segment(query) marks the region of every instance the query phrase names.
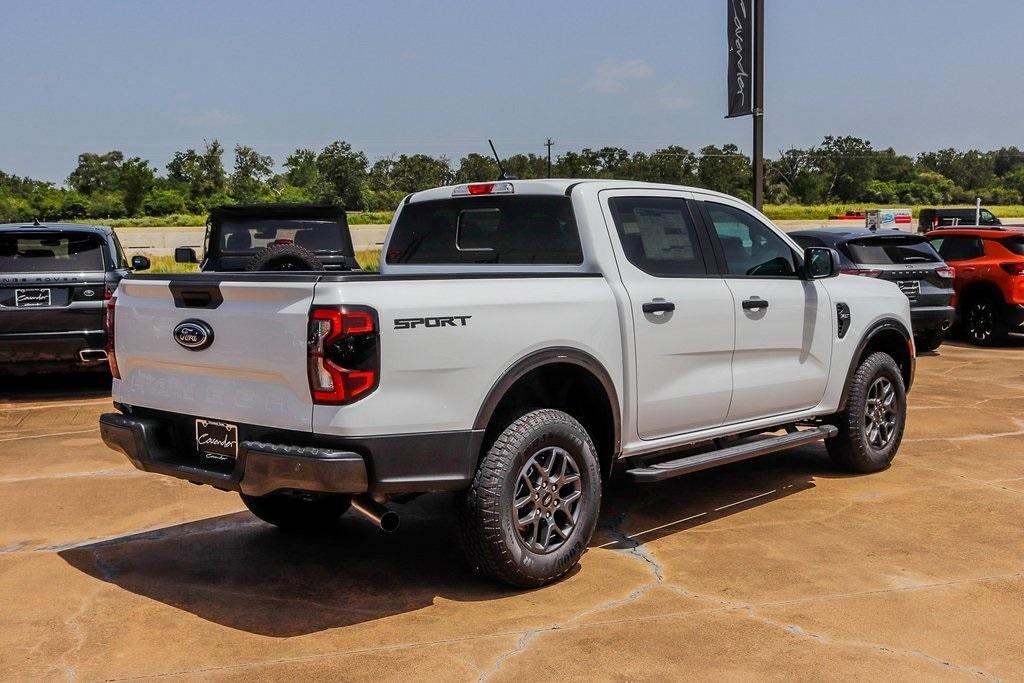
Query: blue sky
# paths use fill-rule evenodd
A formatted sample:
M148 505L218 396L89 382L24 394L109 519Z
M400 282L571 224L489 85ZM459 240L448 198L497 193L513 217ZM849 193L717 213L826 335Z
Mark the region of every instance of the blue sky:
M255 2L44 2L5 3L0 31L0 91L5 95L0 130L0 170L62 182L80 152L116 149L151 160L161 171L173 152L217 137L230 150L236 143L249 144L280 161L297 146L318 148L335 139L346 139L373 159L395 153L445 154L455 160L469 151L487 152L486 137L494 137L501 153L543 152L546 137L554 138L554 152L607 145L647 150L673 143L691 147L732 142L749 149L749 119L725 120L725 0L542 2ZM942 147L987 148L1024 143L1024 92L1021 75L1024 4L1018 0L766 0L766 153L793 146L810 146L829 133L858 135L908 154Z

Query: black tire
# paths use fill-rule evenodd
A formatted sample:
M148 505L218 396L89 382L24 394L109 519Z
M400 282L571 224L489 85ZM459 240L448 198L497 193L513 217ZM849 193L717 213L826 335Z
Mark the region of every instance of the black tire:
M945 339L945 332L941 330L932 330L922 333L915 337L915 347L918 352L930 352L939 348Z
M1008 328L1002 316L1000 309L1000 302L994 297L983 294L969 298L965 301L961 318L963 322L963 331L966 338L972 344L988 347L1000 345L1006 342L1008 334Z
M845 410L833 416L831 420L839 429L838 435L826 441L827 452L835 463L847 470L860 473L876 472L888 468L900 445L906 423L906 394L903 379L896 362L887 353L875 352L863 360L852 377ZM879 430L879 419L889 426ZM886 408L890 395L892 414ZM892 392L886 394L885 386Z
M591 438L579 422L564 412L551 409L538 409L519 417L502 432L481 461L470 489L460 498L459 523L463 550L472 567L484 575L517 587L536 587L558 579L574 567L587 547L597 523L601 497L601 474L598 456ZM558 479L549 476L548 469L558 473Z
M252 496L240 494L243 503L256 517L285 531L296 532L325 530L332 527L350 506L351 497L346 495L316 495L304 496L281 494L262 496Z
M324 269L323 264L315 253L303 247L292 244L273 244L256 252L249 260L246 265L246 271L315 271Z

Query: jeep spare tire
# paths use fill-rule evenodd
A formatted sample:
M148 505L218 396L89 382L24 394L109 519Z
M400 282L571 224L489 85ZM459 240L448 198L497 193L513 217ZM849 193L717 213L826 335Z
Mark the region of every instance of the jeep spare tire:
M246 265L245 271L313 271L324 270L324 265L316 255L308 249L294 244L273 244L259 250L251 257Z

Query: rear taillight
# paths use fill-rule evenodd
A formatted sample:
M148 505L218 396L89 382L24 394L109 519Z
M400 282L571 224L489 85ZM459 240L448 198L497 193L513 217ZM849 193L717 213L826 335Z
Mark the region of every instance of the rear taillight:
M115 352L115 317L117 296L113 294L107 300L105 318L106 340L106 350L109 367L112 377L116 379L120 379L119 369L117 363Z
M869 277L879 277L883 272L879 269L846 268L848 269L841 269L841 273L845 274Z
M116 285L109 283L104 284L104 299L108 301L113 297L114 287L115 289Z
M1010 262L1000 264L1001 268L1010 275L1024 275L1024 262Z
M341 307L315 307L310 312L308 350L308 370L311 395L314 403L329 404L348 404L365 397L377 387L379 380L379 333L376 312L368 307L345 306Z
M946 265L936 269L935 272L939 277L949 279L955 279L955 269L951 266Z

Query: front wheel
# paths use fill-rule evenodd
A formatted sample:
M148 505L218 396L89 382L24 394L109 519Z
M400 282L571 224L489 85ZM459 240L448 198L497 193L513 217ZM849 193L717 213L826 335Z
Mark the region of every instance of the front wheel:
M581 424L566 413L548 408L527 413L513 422L500 434L479 465L473 483L460 502L460 530L464 552L471 565L483 574L517 587L537 587L561 577L577 564L596 528L601 496L601 479L599 461L593 442Z
M900 446L905 426L906 412L906 394L903 379L896 362L887 353L877 352L863 360L851 380L845 410L833 416L832 420L839 430L838 436L825 441L831 459L846 470L861 473L875 472L888 467Z
M294 532L323 530L332 527L350 506L351 497L344 495L317 495L279 494L264 496L252 496L240 494L244 504L256 517L285 531Z

